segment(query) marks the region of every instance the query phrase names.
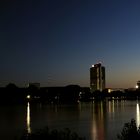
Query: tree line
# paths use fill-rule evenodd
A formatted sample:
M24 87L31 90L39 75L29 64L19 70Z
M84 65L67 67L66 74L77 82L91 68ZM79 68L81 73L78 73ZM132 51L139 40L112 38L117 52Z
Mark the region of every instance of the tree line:
M112 100L135 100L140 98L140 90L138 89L131 91L133 90L129 90L119 91L121 90L116 91L108 92L108 89L103 90L102 92L100 91L90 92L90 88L86 87L81 87L78 85L70 85L63 87L39 87L32 85L28 87L24 88L20 88L15 85L16 84L10 83L5 87L1 87L0 90L0 102L3 103L3 102L10 103L15 103L19 102L20 103L25 102L28 100L33 101L48 102L52 102L56 103L61 102L67 103L70 102L85 101L98 100L107 100L105 99Z

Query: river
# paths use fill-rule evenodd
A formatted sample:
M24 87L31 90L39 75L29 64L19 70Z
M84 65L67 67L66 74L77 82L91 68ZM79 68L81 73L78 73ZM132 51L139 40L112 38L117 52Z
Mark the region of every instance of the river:
M7 140L12 140L19 139L25 131L26 132L31 133L39 129L45 128L46 126L52 129L58 129L60 130L65 128L69 128L73 131L77 132L81 136L86 138L86 140L113 140L117 139L117 135L122 129L124 123L129 122L133 117L136 121L138 127L140 123L140 101L124 101L126 100L119 101L111 100L113 101L87 102L80 102L76 104L61 104L57 105L53 104L43 104L39 103L35 104L29 102L23 105L0 105L0 139Z

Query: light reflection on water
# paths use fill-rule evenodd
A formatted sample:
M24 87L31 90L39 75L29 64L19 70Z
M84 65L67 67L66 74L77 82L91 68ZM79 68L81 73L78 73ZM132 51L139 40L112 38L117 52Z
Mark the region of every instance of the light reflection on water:
M109 113L114 113L115 110L113 109L115 109L114 104L114 100L108 102L109 106L108 104L109 111L108 109Z
M123 127L124 123L130 122L133 117L136 121L138 127L140 124L140 101L121 101L111 100L113 101L91 102L83 103L85 102L79 102L79 104L66 105L44 104L33 104L29 102L25 104L16 105L10 106L6 105L0 106L0 140L15 140L15 136L19 140L20 136L24 133L24 130L29 133L33 132L37 129L41 129L47 126L51 129L59 129L70 128L70 130L77 132L81 136L85 136L87 140L115 140L118 133L120 133Z
M83 103L79 103L77 107L77 105L68 106L48 105L43 106L43 108L39 108L39 110L34 110L34 114L36 111L37 120L32 122L41 124L41 121L45 122L46 120L46 127L48 123L50 129L53 125L55 128L55 124L59 130L59 126L68 127L73 128L74 125L76 126L76 130L79 130L80 133L80 128L77 126L80 124L80 126L85 126L91 131L89 132L88 130L87 134L85 132L85 135L90 134L91 135L87 138L93 140L105 140L114 138L120 131L121 129L120 124L121 126L125 123L129 121L133 118L135 118L137 126L139 126L140 124L140 112L139 103L137 102L133 103L135 102L117 101L114 100L106 102L102 101L101 102ZM33 130L31 126L31 114L30 104L28 101L27 106L26 127L28 133L31 133ZM132 111L128 111L127 108L130 110ZM40 112L42 114L37 114ZM35 116L33 115L32 115L33 118ZM44 116L44 119L41 118ZM83 127L84 131L86 130ZM75 123L79 124L75 125ZM92 119L89 118L92 117ZM66 124L64 123L67 122ZM86 121L86 126L85 124Z
M27 125L27 133L30 134L31 132L30 119L30 103L28 101L27 106L27 115L26 119Z
M140 113L139 104L137 102L136 107L136 122L138 128L140 124Z
M106 138L105 133L105 125L104 123L106 118L105 117L105 112L103 111L106 111L104 104L105 105L103 102L98 102L100 103L93 103L93 112L92 116L93 114L92 127L92 140L104 140L106 139L105 136Z
M118 113L122 113L125 112L126 107L125 109L125 102L127 101L123 100L120 101L116 100L111 100L113 101L109 101L107 102L108 106L107 104L108 112L107 111L108 114L111 118L112 119L114 120L118 114Z
M122 100L113 100L111 101L100 102L100 103L97 108L96 106L95 108L97 111L93 113L93 114L97 116L96 119L94 117L93 124L93 133L94 131L93 139L91 140L106 140L111 139L111 140L115 138L117 139L116 137L120 132L121 131L124 124L124 123L131 122L129 121L133 118L136 119L136 123L138 127L140 124L140 110L139 105L138 103L136 107L134 102ZM135 112L135 107L136 109L136 115L134 114Z

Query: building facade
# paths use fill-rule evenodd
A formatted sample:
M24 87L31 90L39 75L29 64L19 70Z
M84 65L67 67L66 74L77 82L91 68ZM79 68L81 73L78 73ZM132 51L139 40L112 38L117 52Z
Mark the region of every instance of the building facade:
M102 63L97 63L99 64L92 65L92 67L90 69L90 86L91 92L98 91L96 90L101 91L105 89L105 67L100 64Z

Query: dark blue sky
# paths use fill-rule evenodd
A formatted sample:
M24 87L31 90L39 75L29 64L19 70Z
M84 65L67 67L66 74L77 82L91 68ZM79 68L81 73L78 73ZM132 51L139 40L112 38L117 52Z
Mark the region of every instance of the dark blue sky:
M140 4L139 0L42 0L34 1L26 0L22 1L16 0L2 0L0 3L0 62L1 66L0 71L0 87L12 82L19 86L23 86L29 82L40 82L42 86L64 86L70 84L78 84L81 86L89 86L89 69L92 64L102 61L104 66L106 67L106 87L121 87L125 88L130 87L134 87L137 81L140 80Z

